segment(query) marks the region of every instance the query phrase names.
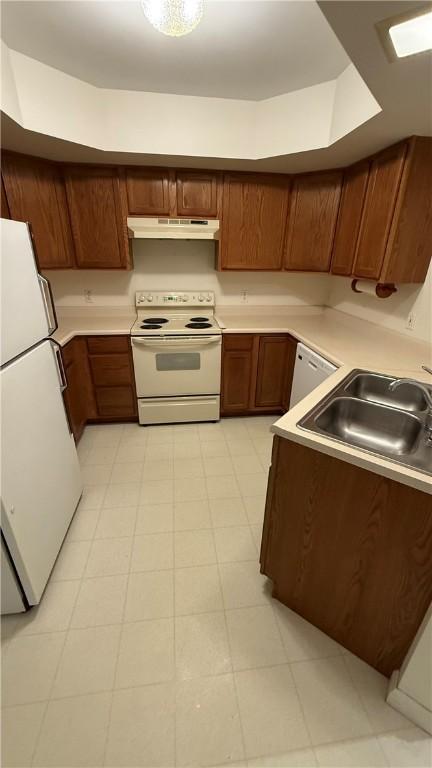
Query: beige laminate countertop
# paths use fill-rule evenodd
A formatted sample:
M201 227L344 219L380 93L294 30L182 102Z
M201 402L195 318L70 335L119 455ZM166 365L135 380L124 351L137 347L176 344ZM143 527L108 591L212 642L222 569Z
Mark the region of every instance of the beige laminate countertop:
M238 333L287 332L314 350L339 366L338 370L293 408L276 421L272 428L273 433L285 438L369 470L432 495L432 477L377 456L297 427L297 423L354 369L358 368L400 376L410 377L432 383L430 375L421 370L422 363L431 366L432 358L432 346L426 342L420 341L331 309L312 308L283 310L279 308L269 311L262 308L253 311L221 308L218 312L218 319L225 333Z
M432 495L432 477L338 442L298 428L297 423L307 413L353 369L358 368L400 376L410 377L430 383L432 378L421 369L422 364L432 366L432 346L426 342L420 341L332 309L316 307L222 307L218 309L216 316L224 333L288 333L337 365L339 369L272 426L272 431L278 435L428 493ZM58 315L59 326L53 337L63 346L76 335L105 335L128 334L137 316L133 310L106 307L86 309L70 308Z
M58 326L57 331L53 334L53 338L62 346L68 343L74 336L81 335L110 335L129 334L130 330L136 319L136 313L132 311L128 311L106 308L101 309L81 310L78 309L74 310L70 309L65 313L57 312Z

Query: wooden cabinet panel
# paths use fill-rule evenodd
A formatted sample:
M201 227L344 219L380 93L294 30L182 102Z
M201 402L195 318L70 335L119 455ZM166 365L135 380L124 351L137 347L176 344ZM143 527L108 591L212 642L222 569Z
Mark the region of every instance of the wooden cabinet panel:
M280 336L270 335L259 337L259 343L258 360L255 399L255 406L265 408L281 408L284 401L284 388L286 381L287 335Z
M331 273L348 276L352 274L356 247L369 174L369 161L362 161L347 169L344 174L339 211L336 228L331 266Z
M75 338L65 346L62 352L68 386L64 393L64 400L74 438L78 442L87 421L95 416L95 406L92 385L88 363L85 339Z
M406 142L392 147L380 153L372 160L364 204L356 252L354 267L354 276L378 280L380 277L388 240L401 179L407 147Z
M65 171L66 189L78 267L92 269L100 268L111 269L120 269L130 267L126 231L126 214L120 193L119 170L103 166L66 166Z
M223 338L222 363L221 402L221 410L224 414L245 413L249 410L252 376L252 352L253 336L239 335L237 336L228 336ZM251 341L250 349L241 348L245 341ZM239 349L234 349L236 340L239 344ZM225 338L228 338L228 348L225 343Z
M90 356L90 362L93 379L95 386L104 385L130 385L132 377L132 373L130 365L130 359L128 354L123 353L121 354L111 354L94 356Z
M177 171L176 176L177 215L187 217L217 218L217 174L195 172Z
M276 437L267 498L260 567L274 582L274 596L361 658L387 676L400 667L432 598L432 530L431 497L427 494L295 443Z
M413 137L409 142L395 213L389 238L381 278L383 282L421 283L425 280L431 258L432 248L432 137Z
M4 185L11 218L18 220L29 222L31 225L39 268L44 269L74 267L74 248L71 235L69 217L64 186L60 168L56 164L21 155L10 155L5 153L2 159L2 169Z
M134 390L128 386L106 386L104 387L96 387L95 392L98 413L101 418L113 419L118 418L129 418L135 416L137 411L137 405Z
M224 179L223 200L223 223L220 253L220 269L275 270L279 270L282 264L289 193L289 179L284 176L226 174Z
M285 269L300 271L329 271L340 197L342 173L338 171L327 172L301 175L295 178L292 191L288 224L287 251L285 261Z
M10 212L4 185L3 177L1 177L1 199L0 212L1 218L10 218Z
M222 413L227 415L232 414L243 415L256 412L279 413L286 409L290 394L295 357L296 341L286 334L255 335L251 334L225 334L223 338L222 361L221 406Z
M97 417L101 419L132 418L137 415L137 404L134 374L130 341L130 337L124 336L95 336L87 338L87 345L97 408Z
M126 182L128 206L128 212L133 215L156 216L170 216L170 196L169 192L170 174L168 169L145 169L138 167L126 168Z

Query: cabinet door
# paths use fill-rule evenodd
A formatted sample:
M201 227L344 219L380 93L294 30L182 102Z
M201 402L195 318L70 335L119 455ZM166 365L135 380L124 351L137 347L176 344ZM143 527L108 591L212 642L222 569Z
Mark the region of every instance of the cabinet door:
M289 193L289 182L286 176L244 175L226 174L224 180L222 230L220 261L220 269L271 270L280 270L282 264Z
M87 412L87 389L85 383L88 373L83 366L82 362L82 350L81 346L84 342L78 339L74 339L65 346L63 353L63 358L68 386L64 393L64 400L69 419L70 424L76 443L81 436L89 415Z
M128 204L128 212L133 215L154 216L169 216L170 212L170 200L169 189L170 179L169 170L165 169L143 169L137 166L136 168L126 168L126 184Z
M407 145L403 143L389 148L378 155L372 160L357 245L354 267L354 276L378 280L380 276L396 203L407 149Z
M250 407L250 402L253 358L252 353L254 339L253 335L242 335L229 335L223 337L222 364L221 400L221 409L224 414L247 413Z
M2 169L4 185L11 218L31 223L39 269L57 268L69 268L74 266L74 249L72 239L64 185L60 167L50 162L24 156L5 154L2 159Z
M291 198L288 229L287 252L285 262L285 268L289 270L325 272L329 270L339 204L342 173L338 171L300 175L295 178Z
M195 172L177 171L176 178L177 216L193 217L212 218L217 218L217 174Z
M331 273L348 276L352 274L356 247L369 173L369 160L356 164L345 171L343 181L339 211L336 228L331 267Z
M117 269L129 267L128 246L126 231L126 213L123 209L120 193L119 170L107 167L66 166L65 171L66 189L78 267L92 269L96 268Z
M285 393L284 388L286 381L287 336L270 336L260 336L259 341L258 361L255 398L255 406L265 408L273 408L277 409L282 408Z
M381 275L382 282L409 283L421 283L425 281L432 253L432 137L415 136L410 139L394 216Z

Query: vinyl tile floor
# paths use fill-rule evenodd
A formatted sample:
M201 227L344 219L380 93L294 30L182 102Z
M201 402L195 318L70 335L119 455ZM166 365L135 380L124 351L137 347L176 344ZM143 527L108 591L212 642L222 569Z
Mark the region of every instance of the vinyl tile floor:
M385 703L387 680L307 622L271 598L271 584L259 573L258 558L271 444L270 417L223 420L219 423L140 428L136 425L93 426L86 429L78 447L85 488L40 606L23 615L2 617L2 766L69 766L91 766L239 766L420 767L431 766L431 738Z

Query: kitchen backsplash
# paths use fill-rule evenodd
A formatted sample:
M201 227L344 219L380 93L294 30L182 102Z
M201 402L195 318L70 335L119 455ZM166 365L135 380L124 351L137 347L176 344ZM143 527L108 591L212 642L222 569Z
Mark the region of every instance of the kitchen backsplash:
M138 241L134 243L134 268L133 272L83 270L51 271L47 273L58 306L88 306L83 292L90 289L94 306L130 306L134 304L135 290L175 290L179 289L192 290L208 289L215 292L217 305L236 305L243 302L252 305L324 305L328 290L328 275L321 275L262 272L217 272L214 267L215 261L215 243L200 241L156 241Z
M133 307L135 290L207 289L215 291L217 305L230 305L329 306L347 313L420 339L432 341L432 267L423 286L413 285L399 286L396 294L385 300L351 292L350 279L333 276L296 273L248 272L217 272L214 268L214 243L202 241L136 241L134 245L134 270L130 272L101 270L51 271L47 273L58 306ZM411 312L414 316L414 330L407 330L407 318ZM91 291L91 303L86 302L85 291Z

